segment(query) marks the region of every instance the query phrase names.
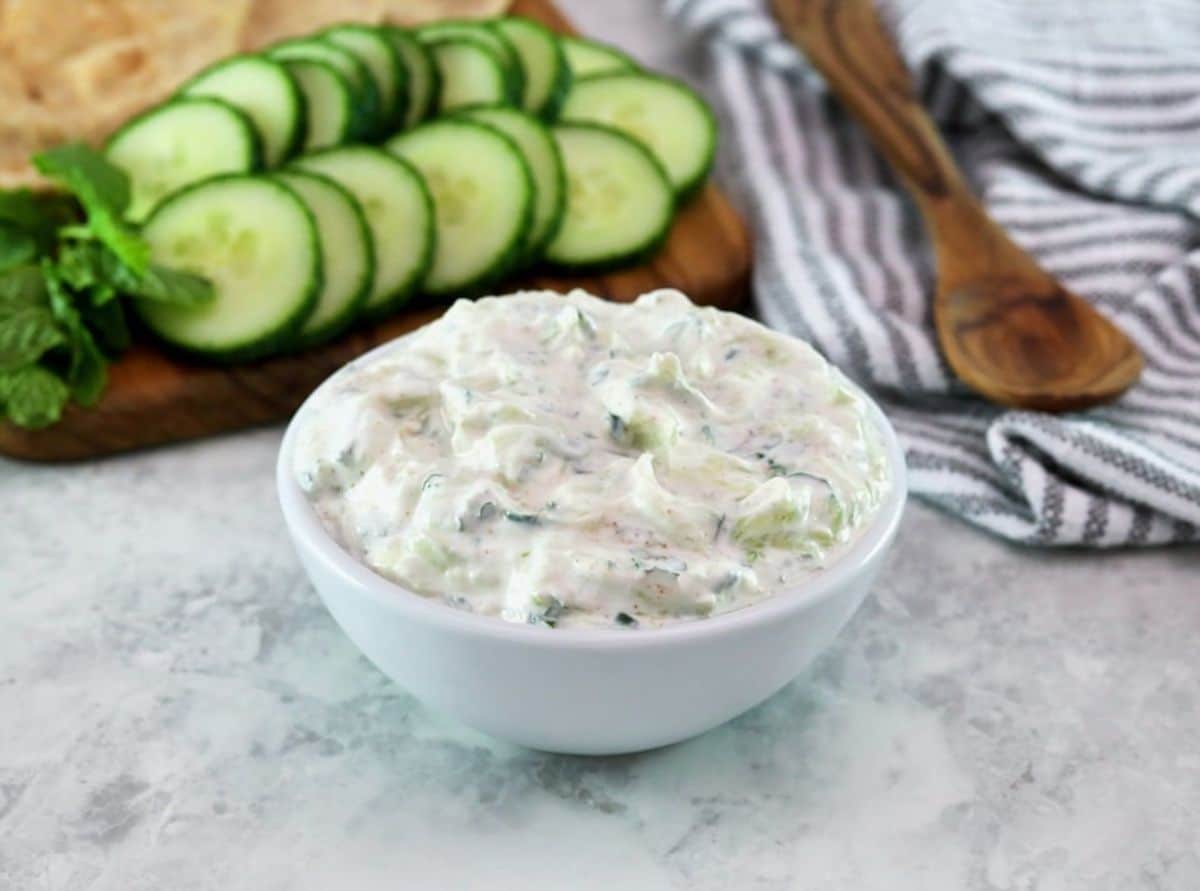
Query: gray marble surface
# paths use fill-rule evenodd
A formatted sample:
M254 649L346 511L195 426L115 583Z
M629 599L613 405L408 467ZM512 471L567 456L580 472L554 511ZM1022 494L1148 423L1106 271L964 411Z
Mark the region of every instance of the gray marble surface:
M279 891L283 889L853 889L857 891L1041 891L1200 888L1200 552L1182 550L1116 554L1040 553L1005 546L919 504L911 507L883 582L830 653L795 683L747 716L691 742L640 756L588 760L544 755L496 743L430 712L367 665L324 612L290 550L274 500L271 470L281 431L273 429L63 469L0 464L0 890ZM592 30L667 68L686 57L648 2L567 3Z

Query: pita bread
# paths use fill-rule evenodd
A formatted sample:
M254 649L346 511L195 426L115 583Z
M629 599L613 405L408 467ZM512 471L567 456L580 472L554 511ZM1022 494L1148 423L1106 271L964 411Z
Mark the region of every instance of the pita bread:
M289 0L254 0L241 40L242 49L254 50L286 38L312 32L333 23L343 21L360 21L374 23L382 21L382 0Z
M394 24L409 26L421 24L440 19L462 19L491 17L502 14L511 6L510 0L383 0L383 19Z
M255 0L241 41L244 49L256 49L285 38L308 33L338 22L357 21L371 24L388 23L409 26L447 18L485 18L502 14L511 4L511 0L307 0L301 3L294 0Z

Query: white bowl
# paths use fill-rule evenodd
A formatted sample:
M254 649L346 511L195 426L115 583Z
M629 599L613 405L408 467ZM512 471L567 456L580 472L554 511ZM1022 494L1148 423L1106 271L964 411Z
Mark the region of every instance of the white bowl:
M867 397L871 417L883 436L892 478L891 492L860 536L829 567L802 585L736 611L656 629L622 630L550 630L468 613L416 594L374 573L343 550L326 532L294 477L292 454L300 425L327 381L301 407L286 430L277 465L277 486L284 518L302 564L329 611L348 636L377 667L426 704L490 735L537 749L576 754L612 754L644 750L680 741L722 724L767 699L796 677L836 636L867 595L898 526L906 496L905 464L895 433L881 411ZM394 345L386 344L352 363L359 366Z

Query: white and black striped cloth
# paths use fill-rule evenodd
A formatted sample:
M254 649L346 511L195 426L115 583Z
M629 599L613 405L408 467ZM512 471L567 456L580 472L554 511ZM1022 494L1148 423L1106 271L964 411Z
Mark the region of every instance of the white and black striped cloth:
M906 442L912 492L996 534L1028 544L1108 547L1195 541L1200 527L1200 0L891 0L884 9L932 112L993 215L1052 272L1118 322L1144 351L1147 365L1141 382L1115 405L1067 416L1000 410L970 396L952 377L938 352L929 311L934 271L920 220L859 129L837 106L797 51L784 41L759 0L667 0L668 11L710 44L709 88L722 121L724 179L734 186L756 229L755 295L763 321L806 339L878 396Z

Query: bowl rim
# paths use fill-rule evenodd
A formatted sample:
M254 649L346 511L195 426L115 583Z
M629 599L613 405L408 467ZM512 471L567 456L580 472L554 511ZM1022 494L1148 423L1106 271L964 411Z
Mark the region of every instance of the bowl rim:
M310 393L288 423L278 453L276 465L277 494L284 519L297 550L304 550L357 596L366 597L388 611L459 634L553 649L623 650L629 648L676 645L766 624L835 595L844 585L881 558L896 534L907 498L907 469L902 446L892 425L874 399L847 377L846 383L866 403L868 414L882 438L891 476L891 487L866 528L832 564L810 579L740 608L703 618L638 629L546 629L460 609L419 594L379 574L349 554L326 530L292 472L292 456L300 427L323 391L352 369L374 361L407 337L406 333L368 351L337 369Z

